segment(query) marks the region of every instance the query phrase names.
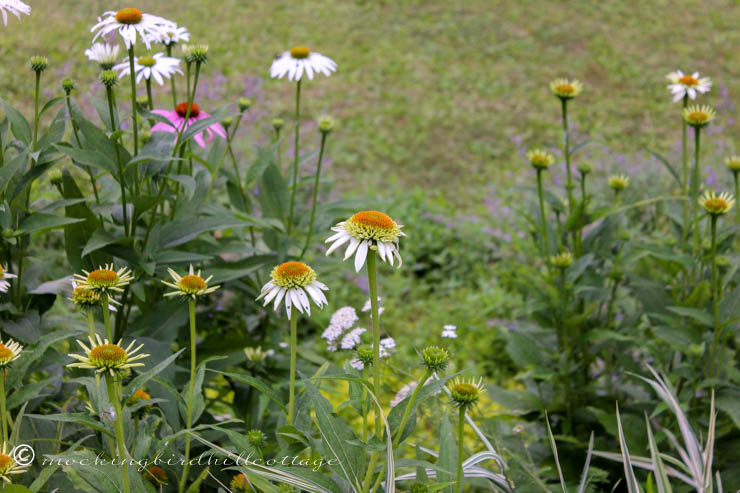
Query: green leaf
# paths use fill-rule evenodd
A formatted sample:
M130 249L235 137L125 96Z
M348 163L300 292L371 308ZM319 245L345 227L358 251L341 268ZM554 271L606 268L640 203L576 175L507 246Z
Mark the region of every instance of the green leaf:
M83 257L89 254L115 242L116 238L106 231L103 228L96 230L90 238L82 251L81 256Z
M32 133L31 127L30 125L22 114L3 99L0 97L0 102L10 123L12 132L15 137L27 145L31 143Z
M28 233L39 232L60 228L70 224L80 223L85 220L81 218L74 218L58 216L46 213L34 213L24 219L20 226L20 229L15 232L15 236Z
M98 421L93 419L87 413L66 413L62 414L47 415L27 414L25 417L55 422L74 423L87 428L98 431L112 437L114 436L109 430Z
M707 327L712 327L713 323L712 316L705 310L694 308L686 307L672 306L667 308L667 310L682 316L688 317L701 324Z
M365 451L363 447L351 444L348 442L358 439L353 431L334 411L328 400L324 398L310 381L305 380L304 384L309 398L314 409L316 422L327 450L327 454L338 461L337 467L350 484L359 490L362 484L365 458Z
M455 433L451 424L447 413L445 412L442 417L438 439L440 444L439 453L439 457L436 465L437 473L438 482L456 484L457 459L458 449L455 440ZM454 486L451 485L444 489L445 493L454 493Z
M209 371L229 377L236 381L252 387L256 389L278 405L283 411L287 411L285 405L279 395L270 387L269 387L259 380L248 375L225 372L212 369L209 369Z
M85 149L78 149L63 145L55 145L56 149L70 157L74 162L95 168L104 170L110 172L113 176L117 176L118 172L116 163L100 151Z

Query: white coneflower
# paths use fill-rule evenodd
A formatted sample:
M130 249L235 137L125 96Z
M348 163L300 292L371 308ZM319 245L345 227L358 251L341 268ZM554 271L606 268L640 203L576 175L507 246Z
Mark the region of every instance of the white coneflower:
M367 331L363 328L356 328L346 334L342 339L340 345L341 348L346 350L355 348L359 344L361 343L361 335Z
M289 80L293 80L300 81L304 72L309 80L313 79L315 73L321 73L327 76L336 71L337 65L333 60L317 52L312 52L307 46L296 46L276 58L273 62L270 69L270 76L273 78L282 78L287 74Z
M164 86L164 79L169 79L172 75L177 74L184 75L179 67L180 59L173 57L169 57L162 53L157 53L152 56L146 56L134 57L134 71L136 75L136 82L139 83L144 79L148 80L153 78L160 86ZM130 74L130 64L128 56L125 61L113 67L113 69L119 71L119 78L122 78Z
M24 3L19 0L0 0L0 11L2 14L3 24L7 27L7 14L8 12L16 16L20 21L20 14L30 15L31 10L30 6Z
M276 312L284 298L288 318L291 318L291 309L294 305L298 311L310 315L310 307L309 298L321 309L328 301L322 291L327 291L328 287L317 280L317 276L314 270L302 262L293 261L282 264L274 268L271 273L272 280L266 283L262 288L261 293L256 300L264 299L264 306L273 301Z
M187 29L183 26L179 26L175 25L174 29L166 31L162 43L166 45L176 44L182 42L190 42L190 34Z
M115 292L123 292L123 287L127 285L134 279L129 269L124 267L115 271L113 264L108 264L91 272L83 270L84 275L78 274L74 274L75 281L79 283L79 287L85 289L94 291L101 295L106 294L112 295Z
M145 13L136 8L129 7L116 11L108 11L98 18L98 23L90 29L95 33L93 41L112 32L117 31L123 39L127 49L136 44L137 35L141 37L146 47L150 50L152 42L162 42L166 37L168 32L172 32L177 28L176 24L161 17Z
M191 264L187 275L181 276L172 269L168 267L168 271L173 281L174 282L162 281L162 283L176 290L164 294L165 297L174 296L181 296L195 300L197 298L211 293L219 289L221 286L207 286L213 277L212 275L205 279L201 275L201 270L195 271Z
M0 368L5 368L11 363L19 358L23 350L23 346L19 344L11 339L10 339L4 343L0 340Z
M341 246L348 242L350 243L345 251L344 261L355 254L355 268L358 273L363 266L369 249L377 250L381 259L393 265L396 258L400 266L402 261L399 251L399 240L401 236L407 236L401 231L402 225L398 224L386 214L376 211L363 211L355 214L346 220L331 228L336 233L327 239L325 243L332 243L326 253L328 255Z
M457 331L456 333L457 327L454 325L444 325L441 337L446 338L457 338Z
M86 49L84 53L90 61L97 62L103 70L109 70L113 68L117 61L120 47L117 45L110 45L107 43L95 43L90 48Z
M90 343L89 347L79 340L77 342L85 352L85 355L73 354L68 355L78 361L66 366L94 370L98 373L108 373L114 377L118 377L124 374L131 368L145 366L144 364L137 361L150 356L147 354L135 354L143 348L144 343L135 348L136 340L132 341L130 345L125 349L120 345L120 341L116 344L112 344L106 339L101 339L99 335L95 335L95 339L88 337Z
M699 72L695 72L691 75L682 73L682 71L678 70L670 73L666 76L670 83L667 87L672 94L674 102L680 101L686 96L693 100L697 97L697 94L703 94L710 91L712 84L710 77L700 77Z
M7 279L17 278L17 275L7 272L5 268L0 264L0 292L5 293L9 290L10 284Z
M717 216L726 214L735 206L735 198L730 194L726 192L723 192L718 195L715 191L706 191L699 199L699 205L705 209L710 215Z
M83 309L93 309L101 306L101 295L96 291L83 288L78 286L75 280L71 280L72 290L72 296L70 299L76 305ZM109 298L110 303L108 305L108 309L113 312L117 311L115 305L120 305L120 303L113 299Z
M9 451L7 443L3 443L0 449L0 479L5 483L12 483L13 475L24 474L31 465L21 465L17 463L14 457L13 451Z

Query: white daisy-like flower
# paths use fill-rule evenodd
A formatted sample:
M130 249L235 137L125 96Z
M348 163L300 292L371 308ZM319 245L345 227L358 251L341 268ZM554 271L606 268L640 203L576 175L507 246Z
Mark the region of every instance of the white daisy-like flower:
M324 242L332 243L326 253L328 255L345 243L350 242L345 252L344 261L355 254L354 266L358 273L363 266L369 249L377 250L382 260L394 265L394 260L398 260L400 268L402 261L399 251L399 240L401 236L407 236L400 229L404 226L398 224L385 214L377 211L363 211L355 214L346 220L331 228L335 233Z
M98 23L90 29L95 33L93 42L99 37L117 31L123 39L127 50L136 43L138 33L148 50L153 42L163 42L168 32L172 32L178 27L175 23L155 15L144 13L136 8L130 7L116 11L108 11L98 18Z
M328 302L323 292L328 290L327 286L317 280L317 276L314 270L302 262L292 261L281 264L271 271L271 280L262 287L261 294L256 300L264 299L264 306L272 301L276 312L284 299L288 318L290 319L293 305L300 312L310 315L310 307L309 298L321 309Z
M95 43L90 48L86 49L84 53L90 61L96 62L105 70L110 70L116 63L118 59L119 49L120 49L119 45L110 45L107 43Z
M347 349L347 350L355 348L359 344L361 343L361 335L367 331L363 328L355 328L344 336L341 341L340 346L343 349Z
M211 293L219 289L220 285L212 286L207 285L213 277L212 275L204 279L201 275L201 270L195 271L191 263L187 275L181 276L169 267L168 270L173 282L161 281L166 285L175 290L164 294L165 297L174 296L182 296L193 300Z
M4 369L11 363L19 358L23 350L23 347L12 339L10 339L4 342L0 339L0 369Z
M3 25L7 26L7 14L8 12L16 16L20 21L20 14L30 15L31 10L30 6L24 3L19 0L0 0L0 12L2 12Z
M678 70L671 73L666 76L671 83L667 86L673 96L673 102L681 101L687 95L692 100L696 98L699 93L703 94L710 91L712 84L710 77L700 77L699 71L691 74L684 74L682 71Z
M0 480L2 480L3 484L9 484L13 482L13 477L24 473L26 473L31 464L22 465L16 462L14 451L13 449L9 450L7 443L3 442L0 448Z
M157 53L152 56L146 56L134 57L134 69L136 76L136 82L139 83L144 79L148 80L153 78L160 86L164 86L164 79L169 79L173 75L177 73L183 75L183 73L179 67L180 59L173 57L169 57L162 53ZM119 78L122 78L130 74L130 64L128 56L124 62L114 66L113 69L119 71Z
M7 279L17 278L17 275L7 272L5 268L0 264L0 292L5 293L9 290L10 284Z
M179 26L175 25L174 29L165 32L165 35L161 42L166 45L176 44L182 42L190 42L190 34L184 26Z
M457 338L457 331L456 333L457 327L454 325L444 325L441 337L446 338Z
M71 282L72 288L72 298L70 298L75 304L83 308L97 308L100 304L100 295L95 291L82 288L78 286L76 281L72 278ZM113 312L117 312L116 305L122 304L111 297L109 297L108 309Z
M304 73L309 80L313 79L315 73L321 73L327 76L336 71L337 65L333 60L317 52L312 52L307 46L295 46L290 50L285 52L277 57L273 62L270 69L270 76L273 78L282 78L287 74L289 80L293 80L300 81Z

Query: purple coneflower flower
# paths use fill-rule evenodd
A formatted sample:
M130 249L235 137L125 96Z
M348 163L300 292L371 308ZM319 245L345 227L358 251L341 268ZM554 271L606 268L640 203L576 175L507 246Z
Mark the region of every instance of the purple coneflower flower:
M193 103L187 123L185 120L188 110L188 103L184 102L177 105L174 111L164 110L153 110L152 113L160 115L167 119L169 123L159 122L154 125L151 130L153 132L162 131L176 133L182 129L183 132L191 125L196 122L210 117L210 114L201 110L197 104ZM224 127L219 123L214 123L201 132L194 136L194 140L200 147L205 148L207 143L211 142L216 134L225 139L226 135Z

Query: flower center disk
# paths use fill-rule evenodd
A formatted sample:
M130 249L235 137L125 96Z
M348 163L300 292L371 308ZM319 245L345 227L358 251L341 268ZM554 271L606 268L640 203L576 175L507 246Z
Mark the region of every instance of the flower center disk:
M698 84L698 80L695 78L689 75L685 75L678 80L683 84L687 86L693 86L697 84Z
M139 9L131 7L132 8L125 8L118 11L115 16L116 20L120 23L130 25L137 24L141 22L143 15Z
M13 463L13 459L9 456L5 454L0 454L0 473L5 473L12 467Z
M303 59L307 58L310 54L310 49L306 46L296 46L290 49L290 53L291 57L297 59Z
M90 359L93 364L97 366L115 366L123 364L125 362L127 355L124 349L117 345L111 344L102 344L104 345L97 346L92 349L90 353Z
M348 233L354 237L363 240L369 239L374 241L389 242L396 241L401 232L400 227L387 215L378 211L363 211L355 214L345 222L345 228Z
M13 357L14 353L4 344L0 343L0 361L5 361Z
M189 102L184 102L177 105L175 110L180 117L185 118L187 114ZM199 116L200 110L198 104L192 103L190 114L190 118L195 118Z
M138 63L143 66L150 67L155 65L156 64L156 60L151 56L143 56L138 59Z
M282 264L274 268L271 274L273 282L279 286L287 288L304 287L317 279L316 273L307 265L301 262L291 261Z
M99 269L90 273L88 277L88 282L92 285L98 287L107 287L114 286L118 280L118 274L114 271L107 269Z
M205 281L202 277L195 275L187 275L182 277L178 283L178 286L184 291L190 293L196 293L205 290L207 286Z

